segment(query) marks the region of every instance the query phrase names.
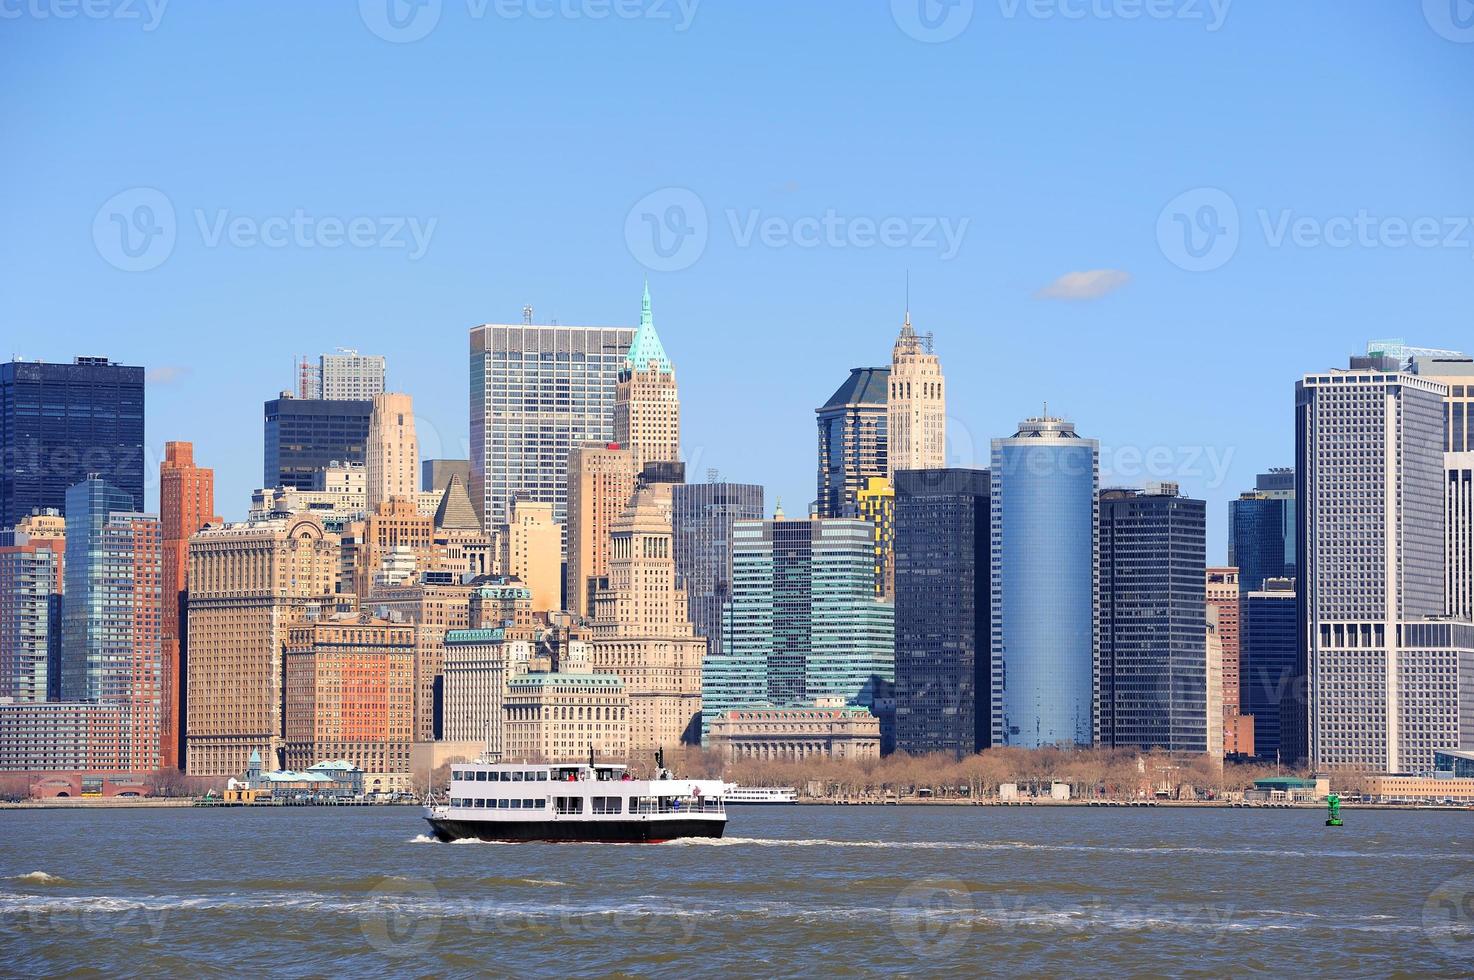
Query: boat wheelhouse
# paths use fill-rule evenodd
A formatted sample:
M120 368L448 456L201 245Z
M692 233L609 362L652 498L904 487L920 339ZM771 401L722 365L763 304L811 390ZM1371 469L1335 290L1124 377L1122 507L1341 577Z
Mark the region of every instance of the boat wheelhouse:
M439 840L659 842L688 837L721 837L726 824L725 785L721 780L676 779L662 767L654 779L633 779L623 764L531 764L478 762L453 764L447 803L427 807L426 818Z

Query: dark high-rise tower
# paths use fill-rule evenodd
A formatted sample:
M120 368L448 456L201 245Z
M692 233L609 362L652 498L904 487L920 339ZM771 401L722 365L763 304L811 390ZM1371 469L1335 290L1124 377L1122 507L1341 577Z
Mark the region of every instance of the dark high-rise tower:
M306 399L285 396L265 402L264 487L283 486L306 490L314 489L314 473L334 463L365 463L373 401Z
M888 477L888 390L889 368L854 368L847 379L822 406L817 409L818 437L817 504L819 517L855 517L858 495L871 477Z
M689 617L696 634L708 638L708 656L721 656L721 611L731 592L732 560L731 555L733 522L740 520L760 520L764 515L764 488L758 485L721 482L700 484L676 484L672 488L674 555L678 580L687 589Z
M897 748L908 753L949 752L961 758L991 745L990 582L990 475L986 469L924 469L897 471L895 493L895 584L896 730Z
M143 508L144 368L120 365L101 357L78 357L70 364L13 361L0 364L0 527L10 527L39 508L65 509L67 489L94 474L131 497L131 509Z
M1206 510L1204 501L1179 497L1176 484L1159 484L1146 490L1110 489L1101 492L1099 508L1099 567L1098 744L1107 747L1161 748L1179 752L1207 753L1209 720L1205 609Z

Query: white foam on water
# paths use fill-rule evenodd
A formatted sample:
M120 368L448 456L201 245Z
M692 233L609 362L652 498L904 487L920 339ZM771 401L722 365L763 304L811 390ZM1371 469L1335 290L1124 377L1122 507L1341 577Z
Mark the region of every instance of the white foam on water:
M35 871L13 876L8 879L28 884L61 885L69 883L65 878L42 871Z

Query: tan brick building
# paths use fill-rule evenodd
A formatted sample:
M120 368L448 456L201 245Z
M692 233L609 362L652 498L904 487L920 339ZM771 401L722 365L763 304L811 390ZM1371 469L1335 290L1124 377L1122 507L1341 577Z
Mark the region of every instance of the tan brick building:
M187 754L187 771L193 775L235 776L245 770L251 751L259 751L270 769L280 765L282 718L281 687L282 653L291 624L334 606L339 539L325 532L317 518L304 514L288 519L208 528L192 536L189 543Z
M887 478L893 482L896 470L941 468L946 465L945 440L946 408L944 379L937 356L932 352L929 333L926 337L917 336L907 311L902 328L893 348L893 358L888 380L887 415Z
M419 458L412 398L409 394L385 392L375 395L365 453L366 489L366 507L371 514L381 502L402 499L417 505L419 500L418 474Z
M593 591L589 580L608 575L611 527L629 503L637 485L633 452L616 444L591 443L574 449L569 456L568 477L566 543L567 557L565 591L569 610L580 616L592 615Z
M622 678L630 707L629 751L633 759L647 758L657 748L700 741L701 673L706 650L706 639L694 635L688 616L686 591L677 585L673 557L669 484L641 487L611 530L611 552L608 587L597 592L592 629L594 670Z
M614 442L630 449L636 473L648 462L679 461L679 399L674 369L655 330L647 283L643 296L641 320L617 379L613 420Z
M553 504L518 500L512 503L512 516L510 521L496 528L492 538L498 545L497 574L517 577L531 591L531 608L538 612L561 609L562 571L561 526L553 521Z
M611 674L548 672L514 676L508 681L505 706L503 761L552 762L587 761L591 746L596 760L624 762L629 755L630 704L621 679Z
M414 674L416 627L364 616L301 623L289 629L285 655L285 768L302 771L322 760L346 759L364 771L364 790L384 792L410 790L410 751L414 736Z

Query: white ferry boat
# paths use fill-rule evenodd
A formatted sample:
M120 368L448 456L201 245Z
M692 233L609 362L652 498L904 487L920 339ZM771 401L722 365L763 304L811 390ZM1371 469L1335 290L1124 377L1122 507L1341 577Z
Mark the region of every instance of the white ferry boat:
M726 825L725 784L718 780L677 779L661 767L653 780L631 779L625 765L587 764L530 764L477 762L452 764L448 804L427 806L425 817L438 840L541 841L652 843L690 837L721 838Z
M726 784L725 800L728 805L744 804L749 805L776 805L795 804L799 801L797 791L794 787L743 787L736 784Z

